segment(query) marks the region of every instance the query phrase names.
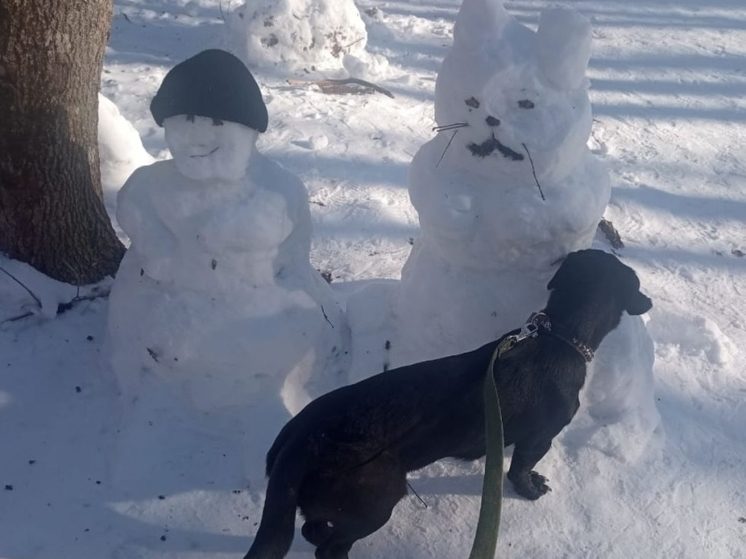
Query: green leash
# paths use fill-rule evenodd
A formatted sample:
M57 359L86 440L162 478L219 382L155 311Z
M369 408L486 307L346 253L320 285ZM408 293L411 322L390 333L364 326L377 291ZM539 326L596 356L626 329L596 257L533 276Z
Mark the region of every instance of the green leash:
M486 459L479 519L469 559L494 559L496 550L500 522L503 488L503 465L504 445L503 424L497 387L494 377L494 365L506 351L510 350L516 343L516 336L508 336L498 345L493 354L488 367L484 385L484 395L486 451Z

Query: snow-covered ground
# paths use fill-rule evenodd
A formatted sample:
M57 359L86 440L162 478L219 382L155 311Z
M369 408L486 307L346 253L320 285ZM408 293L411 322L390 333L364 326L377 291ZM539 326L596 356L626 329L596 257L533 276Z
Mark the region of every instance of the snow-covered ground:
M624 452L640 446L582 415L562 434L539 467L552 481L553 492L534 503L519 499L507 488L498 556L538 558L746 558L746 390L746 303L746 7L742 0L639 0L635 2L578 0L561 2L592 19L594 43L589 70L594 117L591 148L611 168L612 196L606 213L627 245L618 253L635 268L654 303L647 326L655 342L655 395L662 426L638 457ZM241 484L230 457L240 451L212 434L175 432L152 448L168 456L161 469L149 472L136 494L112 486L119 413L114 378L105 365L106 299L87 289L79 294L92 297L50 321L56 304L76 297L76 288L50 283L23 266L0 258L0 265L25 282L43 301L43 315L2 324L0 339L0 557L10 559L52 558L195 558L240 557L248 549L262 510L262 490ZM434 79L451 41L458 0L359 0L367 31L367 51L389 60L375 81L395 95L329 96L296 76L290 84L277 68L255 72L268 106L271 123L258 148L301 177L309 190L314 227L312 264L330 274L340 299L374 279L397 279L418 231L417 215L407 197L407 170L413 155L432 136ZM167 157L163 131L153 121L147 107L167 70L200 50L229 44L225 21L240 2L223 0L117 0L101 90L136 128L152 157ZM441 462L410 477L427 508L414 495L403 499L388 525L353 548L352 557L425 559L466 557L476 523L482 463ZM0 322L34 307L30 295L0 272ZM527 0L505 4L520 21L535 29L541 9L558 3ZM355 355L356 374L376 373L383 365L375 351ZM290 557L311 557L311 547L297 533ZM181 439L201 442L184 450Z

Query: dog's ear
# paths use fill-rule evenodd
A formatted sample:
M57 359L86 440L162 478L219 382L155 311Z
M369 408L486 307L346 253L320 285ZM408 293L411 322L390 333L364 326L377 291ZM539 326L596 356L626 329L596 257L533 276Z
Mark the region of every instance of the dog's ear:
M629 315L640 315L645 313L652 308L652 302L650 298L640 292L640 281L635 272L632 268L622 265L622 272L619 277L623 282L624 287L621 291L624 295L624 307Z
M584 253L591 251L579 251L568 254L561 262L560 266L552 278L547 285L548 290L566 287L571 287L580 283L587 279L589 271L588 266L588 258Z
M625 309L629 315L640 315L645 313L653 307L651 299L638 291L636 291L627 298Z

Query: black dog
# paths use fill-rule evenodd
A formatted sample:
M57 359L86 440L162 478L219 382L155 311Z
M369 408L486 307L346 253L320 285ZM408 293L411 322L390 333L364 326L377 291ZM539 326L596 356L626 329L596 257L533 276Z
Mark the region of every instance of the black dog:
M293 537L296 508L300 508L305 520L301 534L316 547L317 559L345 559L354 542L374 532L387 522L395 505L406 493L406 474L447 456L473 461L485 454L483 379L499 340L467 353L403 367L330 392L311 403L283 427L267 455L268 488L262 519L254 543L244 559L281 559L288 551ZM548 491L547 480L532 469L549 449L553 438L569 423L579 407L578 394L585 380L586 364L605 336L619 324L623 311L636 316L651 309L651 300L639 291L640 284L635 272L612 255L591 249L569 254L547 286L551 292L537 336L527 338L502 356L494 370L503 414L505 445L515 444L508 476L519 495L535 500Z

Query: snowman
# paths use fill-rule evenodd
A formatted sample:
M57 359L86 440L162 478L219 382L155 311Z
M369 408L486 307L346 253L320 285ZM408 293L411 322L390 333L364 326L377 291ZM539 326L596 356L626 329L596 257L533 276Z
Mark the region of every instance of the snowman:
M311 223L307 193L300 179L261 154L256 148L257 136L268 128L268 114L257 83L241 61L223 50L207 50L179 64L167 74L150 107L156 123L164 127L166 142L174 158L136 169L118 195L117 219L131 241L111 292L108 330L111 360L127 407L141 409L140 418L165 411L193 419L193 425L211 425L222 432L236 430L256 457L251 466L254 475L262 477L261 458L282 423L314 397L345 382L341 372L348 342L346 323L330 289L309 262Z
M444 61L436 83L435 110L438 134L418 151L410 167L409 194L420 220L421 233L402 272L401 289L395 306L399 346L393 354L397 365L469 351L521 325L531 311L542 309L547 297L546 286L564 255L591 245L611 192L607 171L586 146L593 124L585 71L590 57L591 22L573 10L554 9L543 12L535 33L509 15L499 0L464 0L454 30L454 45ZM597 372L586 392L590 411L608 423L626 418L649 433L659 421L652 399L652 344L639 317L625 317L618 330L607 337L593 365Z

